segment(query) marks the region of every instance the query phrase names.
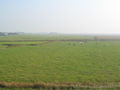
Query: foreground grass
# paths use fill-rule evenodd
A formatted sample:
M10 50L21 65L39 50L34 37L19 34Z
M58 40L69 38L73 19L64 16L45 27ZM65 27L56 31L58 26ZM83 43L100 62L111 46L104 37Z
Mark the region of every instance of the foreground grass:
M2 82L6 81L7 82L35 82L62 82L60 83L66 82L70 82L74 83L75 82L86 83L86 84L90 83L94 83L102 85L106 83L114 84L112 85L118 84L119 86L120 80L120 59L119 55L120 51L120 42L115 41L117 42L87 42L83 43L79 42L55 42L36 47L29 46L19 47L12 48L0 49L0 81ZM1 48L3 48L3 46L0 47ZM5 89L0 89L3 90ZM96 89L99 90L101 89Z
M52 43L38 47L18 47L14 48L2 49L0 51L0 81L5 81L12 82L10 81L23 82L40 82L38 81L45 82L104 82L119 82L120 80L120 59L119 55L120 51L119 44L120 46L120 42L97 42L99 43L93 42L88 42L83 44L70 42L55 42L57 43Z

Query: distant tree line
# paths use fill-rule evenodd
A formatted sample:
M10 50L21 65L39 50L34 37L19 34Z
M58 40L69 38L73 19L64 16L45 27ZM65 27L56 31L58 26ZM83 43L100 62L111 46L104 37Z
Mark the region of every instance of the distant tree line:
M4 36L13 35L19 35L24 33L22 32L0 32L0 36Z

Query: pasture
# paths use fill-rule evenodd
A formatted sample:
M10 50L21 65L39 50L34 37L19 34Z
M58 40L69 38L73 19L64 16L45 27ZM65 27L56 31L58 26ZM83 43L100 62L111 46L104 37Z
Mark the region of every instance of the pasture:
M61 34L44 34L46 35L42 34L44 35L40 34L42 35L36 34L24 34L26 35L21 35L7 36L2 36L0 37L0 41L21 41L19 40L25 41L32 40L30 41L39 40L72 40L70 39L75 40L84 40L87 39L92 40L95 38L92 36L85 35L87 36L81 35L75 35Z
M63 84L68 85L68 83L73 86L99 88L108 88L120 88L120 41L69 41L58 41L60 40L64 40L60 38L62 37L55 39L57 38L49 38L49 39L38 37L40 38L33 37L33 39L29 36L23 36L28 38L26 40L44 40L42 41L22 41L26 39L21 37L17 36L9 36L9 38L7 37L0 37L1 42L0 43L0 83L4 82L8 83L12 82L23 83L46 83L47 85L53 83L55 85ZM73 38L69 36L66 40L70 39L70 40L75 38L75 40L76 40L76 37ZM55 41L45 41L50 39L53 40L57 40ZM88 40L88 37L82 37L81 39L85 39L87 38ZM3 40L7 40L4 43ZM11 46L5 46L7 45L13 45ZM0 90L4 90L4 89L1 88ZM90 40L92 38L94 37L90 37ZM23 40L21 41L16 41L18 40ZM16 89L14 90L20 90L18 89L20 88ZM10 89L5 89L5 90L9 90ZM102 89L98 89L96 90L100 90ZM18 38L13 38L16 37Z

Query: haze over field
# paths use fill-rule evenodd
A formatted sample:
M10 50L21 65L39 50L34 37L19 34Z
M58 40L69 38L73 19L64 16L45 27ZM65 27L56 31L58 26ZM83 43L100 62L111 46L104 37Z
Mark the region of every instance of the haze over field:
M0 0L0 32L51 32L70 33L92 33L107 34L105 33L112 34L120 34L120 0Z
M89 90L104 90L115 90L120 89L120 0L0 0L0 90L35 90Z

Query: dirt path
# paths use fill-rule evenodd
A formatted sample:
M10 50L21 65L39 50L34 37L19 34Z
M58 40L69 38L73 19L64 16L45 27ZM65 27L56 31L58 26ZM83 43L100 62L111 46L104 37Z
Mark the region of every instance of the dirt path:
M99 83L79 83L81 82L75 83L70 83L72 82L68 83L70 82L62 83L25 83L11 82L0 82L0 88L39 88L54 89L117 89L115 88L120 89L120 83L103 83L105 84Z

